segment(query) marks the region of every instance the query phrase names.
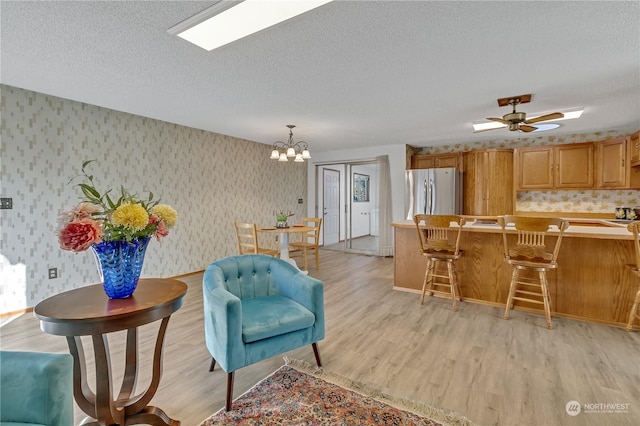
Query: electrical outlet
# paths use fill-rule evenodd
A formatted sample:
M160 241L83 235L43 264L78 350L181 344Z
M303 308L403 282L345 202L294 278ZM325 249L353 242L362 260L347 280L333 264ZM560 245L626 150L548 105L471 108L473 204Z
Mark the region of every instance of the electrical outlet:
M58 276L57 268L49 268L48 272L49 274L49 279L56 279Z
M275 241L278 242L279 240L278 235L275 236Z
M303 204L303 199L301 198L298 199L298 204Z
M12 198L0 198L0 209L12 209Z

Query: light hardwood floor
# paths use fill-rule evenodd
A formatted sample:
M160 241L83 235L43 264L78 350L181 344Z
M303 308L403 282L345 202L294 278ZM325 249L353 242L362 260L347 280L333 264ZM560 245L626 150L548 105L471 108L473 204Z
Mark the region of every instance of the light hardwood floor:
M482 425L640 425L640 333L559 318L553 320L554 329L547 331L543 317L513 310L510 320L502 320L503 309L462 302L457 312L452 312L448 299L427 298L423 307L419 303L419 295L392 290L393 259L321 250L321 271L311 268L310 274L324 281L327 336L318 344L325 369L374 386L397 397L420 401L459 413ZM164 374L158 391L152 402L184 425L194 425L224 406L226 374L222 371L208 372L210 358L204 343L201 282L202 273L181 278L190 286L183 307L173 315L168 327L164 357ZM0 347L4 350L67 352L66 339L40 332L37 320L29 313L19 317L0 329ZM235 397L239 395L284 364L279 356L239 370L236 374ZM573 400L586 404L629 404L624 413L583 413L571 418L565 411L566 404ZM148 364L157 327L150 324L140 332L141 362ZM124 333L114 333L109 339L118 378L123 364ZM314 362L311 346L290 352L287 356ZM76 423L85 417L76 406ZM138 382L144 386L150 374L145 373Z

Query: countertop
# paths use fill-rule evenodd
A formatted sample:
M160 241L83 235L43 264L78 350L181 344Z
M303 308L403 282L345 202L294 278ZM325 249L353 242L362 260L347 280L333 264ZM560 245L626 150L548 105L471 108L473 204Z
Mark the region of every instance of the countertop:
M633 240L632 234L626 229L629 222L625 221L621 223L610 220L602 219L594 219L566 218L570 221L570 225L564 233L564 237L605 239L618 240ZM500 233L502 228L496 223L488 223L490 218L484 217L480 220L468 217L462 231L488 233ZM411 219L398 222L391 223L394 228L409 228L414 229L416 224ZM506 232L510 233L515 232L515 230L508 227ZM551 230L550 235L558 232Z

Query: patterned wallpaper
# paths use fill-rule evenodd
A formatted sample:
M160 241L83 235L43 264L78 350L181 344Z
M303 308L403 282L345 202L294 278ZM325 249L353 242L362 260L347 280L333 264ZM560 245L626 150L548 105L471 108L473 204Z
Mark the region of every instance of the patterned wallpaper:
M70 289L98 282L98 273L92 253L88 251L76 254L59 249L55 233L57 215L77 203L81 192L68 180L79 173L83 160L96 159L91 169L97 187L118 191L122 184L133 193L145 194L149 191L178 211L179 218L170 235L161 241L151 240L146 254L142 276L169 277L201 270L215 259L237 253L233 225L236 220L269 224L274 221L273 210L292 210L298 220L306 213L307 163L281 163L268 159L271 148L267 145L107 109L0 84L1 98L0 196L13 198L13 210L0 210L0 313L14 311L33 306L45 298ZM261 245L276 247L275 235L260 235ZM58 268L58 279L48 279L48 268ZM306 204L297 204L300 197Z
M560 191L522 191L517 193L516 204L516 212L560 212L583 213L604 213L613 215L616 207L622 206L629 207L640 206L640 190L585 190L579 191L564 190ZM474 150L506 148L511 149L529 146L546 146L606 140L620 136L625 136L631 132L621 133L613 130L581 134L573 134L558 136L530 136L520 137L515 140L496 140L478 143L458 144L418 149L416 154L433 154Z

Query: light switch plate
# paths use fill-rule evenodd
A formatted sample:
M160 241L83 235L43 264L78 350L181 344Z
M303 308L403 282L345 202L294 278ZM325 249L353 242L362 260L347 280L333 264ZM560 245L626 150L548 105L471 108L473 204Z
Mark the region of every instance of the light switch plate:
M12 198L0 198L0 209L12 209Z

